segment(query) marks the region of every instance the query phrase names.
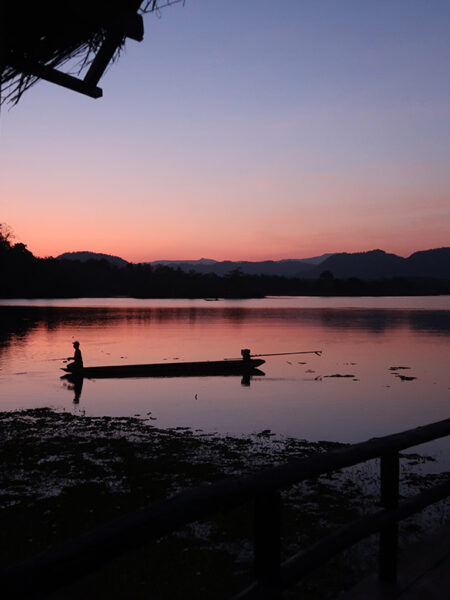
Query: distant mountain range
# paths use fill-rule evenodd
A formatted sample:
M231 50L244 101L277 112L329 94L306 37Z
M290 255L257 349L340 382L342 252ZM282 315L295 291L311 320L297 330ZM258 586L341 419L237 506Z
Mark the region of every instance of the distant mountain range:
M302 259L286 259L275 261L271 260L263 261L218 261L203 258L196 261L154 261L148 264L156 265L161 264L175 268L179 268L186 272L193 270L202 274L213 273L223 276L239 268L243 273L255 275L273 275L289 277L306 277L313 266L318 265L333 254L325 254L321 256Z
M425 277L450 278L450 247L434 249L415 252L407 258L400 257L394 254L389 254L382 250L373 250L368 252L352 253L342 253L333 255L311 270L308 274L307 278L317 278L325 271L329 271L336 278L343 279L353 277L364 279L381 279L397 277Z
M397 277L423 277L450 278L450 247L415 252L406 258L380 250L374 250L366 252L326 254L320 256L303 259L286 259L275 261L218 261L207 259L175 261L163 260L146 263L154 266L162 265L188 272L213 273L223 276L237 269L247 274L260 275L271 275L309 279L315 279L325 276L343 279L354 277L361 279L383 279ZM118 267L123 267L130 263L121 258L105 254L84 251L61 254L58 259L87 261L91 259L98 260L105 260Z

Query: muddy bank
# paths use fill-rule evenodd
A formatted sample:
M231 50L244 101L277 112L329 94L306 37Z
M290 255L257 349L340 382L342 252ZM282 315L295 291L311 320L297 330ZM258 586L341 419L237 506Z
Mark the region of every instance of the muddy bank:
M173 495L186 488L233 476L250 473L295 459L341 446L332 442L312 442L291 438L278 438L268 430L246 437L221 436L183 428L161 429L155 427L150 413L144 418L87 417L45 409L36 409L18 412L0 413L1 472L0 477L0 556L3 564L9 564L53 546L120 515ZM209 521L194 524L167 538L154 542L58 594L52 598L125 598L227 598L248 582L251 576L252 544L251 506L245 506ZM377 465L369 463L306 482L283 492L283 556L287 557L362 513L378 508ZM329 598L356 579L372 565L375 546L366 542L310 577L301 585L301 593L310 598ZM410 454L402 463L402 493L407 494L420 490L438 480L440 475L425 475L424 466L429 459ZM404 536L410 536L431 520L435 523L447 516L446 508L442 506L429 517L406 523L402 528Z

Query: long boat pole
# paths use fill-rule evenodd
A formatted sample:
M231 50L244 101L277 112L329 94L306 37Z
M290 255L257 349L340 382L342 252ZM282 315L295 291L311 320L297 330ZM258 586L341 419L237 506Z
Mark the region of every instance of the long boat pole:
M286 355L301 354L305 354L312 353L321 356L323 351L321 350L316 350L312 351L308 351L288 352L280 353L260 354L252 354L249 356L254 357L275 356Z

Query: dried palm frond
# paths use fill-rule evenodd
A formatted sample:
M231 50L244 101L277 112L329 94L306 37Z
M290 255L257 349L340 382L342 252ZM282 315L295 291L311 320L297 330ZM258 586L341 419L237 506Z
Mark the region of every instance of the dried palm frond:
M100 92L96 97L102 93L95 86L110 61L118 57L127 37L142 39L142 27L139 14L154 12L167 5L181 0L153 0L146 2L139 0L79 0L60 2L53 0L10 0L6 0L1 8L0 29L0 104L6 102L17 103L28 88L41 78L65 85L67 75L79 75L90 67L102 48L102 67L97 68L95 74L91 74L88 81L80 80L80 92L84 85ZM64 65L69 65L69 72L61 75L59 69Z

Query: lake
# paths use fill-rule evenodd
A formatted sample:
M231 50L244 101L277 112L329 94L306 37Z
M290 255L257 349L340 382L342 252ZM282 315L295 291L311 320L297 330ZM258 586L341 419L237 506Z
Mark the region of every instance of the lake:
M360 441L450 417L450 296L437 297L379 298L270 298L254 300L137 300L129 298L56 300L0 300L0 411L45 406L93 415L150 415L158 427L188 427L213 432L243 434L269 429L277 434L295 436L311 440ZM239 357L241 348L249 348L257 354L314 350L323 350L321 357L311 354L267 357L262 369L264 375L252 377L249 385L244 385L240 377L146 378L135 379L85 380L78 403L73 402L74 392L68 382L60 379L63 363L59 358L73 355L73 340L80 340L85 366L217 359Z

